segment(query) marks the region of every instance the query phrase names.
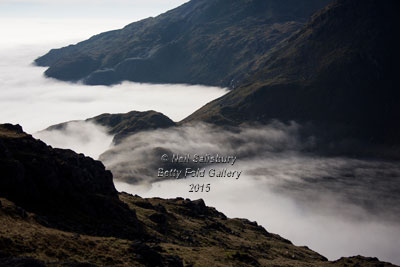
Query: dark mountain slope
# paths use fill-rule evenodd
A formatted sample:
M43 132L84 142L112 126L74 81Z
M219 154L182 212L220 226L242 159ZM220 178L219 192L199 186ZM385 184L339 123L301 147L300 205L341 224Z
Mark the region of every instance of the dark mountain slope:
M113 143L117 144L122 141L126 137L140 131L171 127L176 125L173 121L163 114L158 112L152 111L138 112L140 111L132 111L127 113L113 114L105 113L92 118L86 119L85 122L91 122L107 127L109 134L114 135ZM70 122L66 122L48 127L46 130L50 131L55 130L62 130L67 127Z
M399 29L397 14L398 1L392 0L382 1L374 0L338 0L313 16L309 23L293 36L268 55L265 66L255 75L250 78L237 89L203 107L183 121L186 122L199 120L221 124L237 124L254 121L266 123L273 119L278 119L284 121L295 120L303 123L310 122L318 126L319 134L324 135L329 139L344 138L354 138L374 143L400 144L400 104L400 93L396 80L397 69L395 65L398 61L400 43L395 37Z
M248 71L262 63L261 57L283 39L289 36L305 23L311 14L327 4L330 0L310 0L306 1L282 0L193 0L155 18L150 18L128 25L122 29L103 33L75 45L53 50L35 61L37 65L50 67L45 73L49 77L67 81L75 81L83 79L87 84L111 84L126 80L141 82L164 83L182 83L201 84L233 87L237 82L245 77Z

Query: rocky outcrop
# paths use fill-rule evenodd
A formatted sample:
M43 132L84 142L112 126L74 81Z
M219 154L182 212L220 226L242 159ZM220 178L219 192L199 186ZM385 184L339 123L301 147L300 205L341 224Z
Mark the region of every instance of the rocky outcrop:
M69 150L53 149L42 142L23 132L21 127L17 125L5 124L0 126L0 196L9 199L24 209L38 215L37 220L46 225L50 225L65 230L99 235L138 236L142 235L140 225L136 219L134 212L128 209L118 198L118 194L114 186L111 172L106 171L102 163Z

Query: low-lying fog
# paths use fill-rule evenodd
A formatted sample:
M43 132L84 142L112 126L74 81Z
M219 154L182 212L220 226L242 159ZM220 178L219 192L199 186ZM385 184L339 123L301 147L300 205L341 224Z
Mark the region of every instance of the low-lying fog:
M147 197L183 197L193 199L203 198L207 204L215 207L230 217L243 217L256 221L271 232L277 233L299 245L306 245L331 259L361 254L400 264L400 215L400 163L380 160L367 160L339 157L324 157L302 152L304 148L314 145L312 138L305 142L298 140L297 131L300 126L295 124L287 125L277 123L261 127L244 127L235 131L216 128L203 124L139 133L126 139L123 143L108 150L112 137L106 134L106 129L93 124L80 122L72 124L63 131L46 131L34 135L54 146L70 148L96 158L99 156L106 166L113 171L117 189ZM162 112L174 120L180 120L205 103L225 93L224 89L196 86L174 85L151 85L128 83L111 87L98 86L94 87L65 83L43 78L44 68L33 67L29 64L37 57L51 48L77 41L71 37L82 39L102 30L98 24L92 24L92 32L86 28L79 34L67 30L55 37L49 27L55 29L60 25L40 22L31 27L17 21L13 28L0 26L1 39L0 44L0 122L20 123L27 132L33 133L56 123L87 118L107 112L111 113L153 109ZM225 168L242 172L238 179L210 177L173 180L157 177L158 168L167 166L159 160L163 153L200 154L215 154L237 156L235 165L216 164L198 167L208 170ZM207 193L189 193L190 184L209 184L211 190Z
M193 199L203 198L207 205L213 206L230 217L241 217L256 221L271 232L277 233L298 245L305 245L333 260L343 256L363 255L380 257L379 259L399 264L400 228L400 164L397 162L339 157L326 157L304 152L314 145L313 136L306 140L298 138L298 131L301 126L294 123L287 125L277 122L266 126L242 127L238 129L223 129L205 124L198 124L143 132L130 136L118 145L112 147L100 156L100 160L113 172L117 189L145 197L157 197L170 198L181 197ZM232 159L229 164L171 164L172 155L190 155L193 161L195 154L207 155L233 156L237 158L234 164ZM42 133L53 137L59 134L74 136L85 136L92 125L73 125L65 132L55 131ZM163 171L174 169L182 170L177 180L158 176L160 167ZM205 170L205 177L183 178L186 168ZM213 177L211 170L219 170L237 171L234 177ZM192 184L204 185L203 192L210 183L210 192L189 193ZM98 136L92 135L92 140L102 140L102 132L100 127ZM169 159L167 164L160 159L165 153Z
M258 127L243 127L239 131L225 130L203 124L135 134L100 157L108 168L116 175L116 185L119 190L147 197L173 198L179 196L192 199L203 198L207 204L216 207L230 217L242 217L257 221L269 231L279 234L298 245L306 245L332 260L344 256L358 255L373 256L395 263L400 263L398 251L400 244L400 163L375 160L363 160L340 157L322 157L301 152L301 150L313 145L312 138L308 142L300 141L297 135L299 125L274 123L268 126ZM146 169L152 171L152 175L145 179L157 178L159 167L167 169L160 158L165 152L171 158L171 153L183 155L187 154L194 155L215 154L238 157L235 164L215 164L207 167L200 164L191 168L207 168L205 177L161 181L153 183L150 189L146 183L137 185L128 184L140 177L139 172ZM224 168L233 171L242 171L239 179L233 178L209 177L208 169L220 170ZM211 192L189 193L191 184L211 184Z

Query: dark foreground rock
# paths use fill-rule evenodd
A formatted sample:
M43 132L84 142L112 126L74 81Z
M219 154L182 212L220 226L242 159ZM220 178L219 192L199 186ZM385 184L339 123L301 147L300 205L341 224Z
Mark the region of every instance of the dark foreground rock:
M141 227L133 211L119 201L117 192L114 186L111 172L107 171L102 163L69 150L53 149L42 142L23 132L21 127L7 124L0 126L0 196L14 202L19 206L24 208L20 210L21 215L26 216L25 210L37 214L37 220L46 225L69 231L104 236L112 235L129 237L142 236Z

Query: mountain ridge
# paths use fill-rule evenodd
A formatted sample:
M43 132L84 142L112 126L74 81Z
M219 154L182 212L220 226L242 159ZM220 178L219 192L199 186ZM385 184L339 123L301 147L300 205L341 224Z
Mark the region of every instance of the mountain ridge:
M193 0L154 18L149 18L127 25L122 29L98 34L85 41L59 49L53 49L45 55L35 60L36 65L50 67L45 73L46 76L67 81L83 80L87 84L95 85L100 84L108 85L127 80L138 82L165 83L183 83L213 85L233 88L251 70L262 64L262 56L278 43L292 34L304 23L313 12L327 4L328 0L315 0L304 2L289 0L280 1L274 0L253 0L249 1L241 0L230 1L224 0Z
M162 113L151 110L149 111L132 111L125 113L114 113L116 114L104 113L85 120L77 120L65 122L50 126L42 131L60 131L64 129L72 122L91 122L107 128L108 134L113 135L113 143L118 144L129 135L136 133L140 131L151 130L176 126L176 123Z
M183 120L179 124L197 121L204 121L219 124L236 125L253 122L267 123L275 119L286 122L293 120L304 125L311 124L314 132L324 138L325 143L335 140L354 139L373 144L395 145L400 143L399 135L400 129L396 123L400 118L400 109L396 103L400 98L400 94L395 85L395 76L394 59L399 57L398 42L393 39L394 30L397 26L394 12L396 4L394 0L382 3L374 0L364 1L355 0L349 1L337 0L315 15L305 26L268 55L264 67L256 74L249 78L238 88L204 106Z

